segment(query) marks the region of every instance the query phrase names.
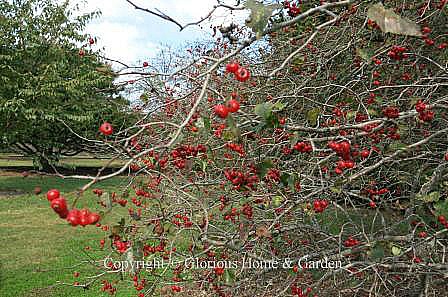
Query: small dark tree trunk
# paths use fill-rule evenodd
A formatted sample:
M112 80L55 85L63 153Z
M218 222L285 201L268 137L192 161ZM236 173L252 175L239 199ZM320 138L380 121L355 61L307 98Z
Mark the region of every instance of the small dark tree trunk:
M49 161L45 158L40 158L39 161L39 166L41 171L49 173L54 171L53 167L51 166Z

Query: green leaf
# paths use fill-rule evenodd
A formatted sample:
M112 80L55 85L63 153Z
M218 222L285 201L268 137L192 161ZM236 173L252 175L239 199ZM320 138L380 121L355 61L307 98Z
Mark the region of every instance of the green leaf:
M289 187L290 190L294 192L295 192L295 185L297 178L298 177L294 174L283 173L280 177L280 179L283 185Z
M255 111L254 109L255 114L261 117L266 120L267 119L272 115L273 104L270 102L263 102L265 103L257 104L255 107Z
M266 174L269 169L273 167L273 163L272 160L268 159L265 159L264 161L259 164L258 168L257 173L260 178L263 178Z
M317 125L317 120L320 113L320 109L318 108L313 108L307 112L307 119L310 124L310 125L314 126Z
M234 271L231 269L225 269L224 272L224 281L227 283L232 283L235 278Z
M332 186L334 187L330 187L330 190L334 193L338 194L342 193L342 188L340 187Z
M385 254L385 252L384 247L380 244L376 244L372 250L370 251L370 255L372 258L377 260L380 259L384 258Z
M442 200L444 201L439 201L433 205L436 211L437 215L445 215L443 216L448 217L448 200Z
M203 117L202 120L203 118L204 127L208 130L212 129L211 128L211 124L210 119L209 117Z
M257 1L253 0L247 0L245 4L245 8L251 11L250 17L246 20L246 25L251 28L256 35L257 39L261 37L264 29L268 23L270 17L271 17L274 10L283 8L281 4L274 4L266 5Z
M368 49L358 48L356 48L356 54L362 58L363 60L367 62L371 62L371 60L373 56L374 55L372 51Z
M390 33L402 35L416 36L418 37L422 36L421 30L419 26L414 22L408 19L402 17L398 15L391 9L385 9L382 3L378 3L371 6L368 10L367 14L369 19L373 20L379 26L382 31L386 33Z
M227 125L230 129L231 132L236 139L240 138L241 134L240 129L239 129L235 120L233 117L234 116L229 115L226 119Z
M295 56L297 57L293 58L292 63L294 66L301 66L305 61L303 57L301 56Z
M284 200L282 196L275 196L272 201L273 206L275 207L279 207L283 201Z
M286 106L282 102L278 101L279 102L276 102L273 106L274 109L278 111L282 111Z
M407 145L399 141L395 141L389 145L387 149L390 152L395 152L395 151L404 149L408 146Z
M434 192L432 192L426 195L424 195L418 194L416 197L417 200L423 201L427 203L435 202L439 201L440 197L440 193L436 191Z

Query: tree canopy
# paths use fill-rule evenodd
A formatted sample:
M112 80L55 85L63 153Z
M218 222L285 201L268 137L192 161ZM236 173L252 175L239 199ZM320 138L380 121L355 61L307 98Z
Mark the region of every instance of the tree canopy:
M124 120L123 116L128 102L117 95L112 81L116 78L111 74L110 67L100 60L91 46L96 40L83 33L87 23L100 13L96 12L77 16L78 11L69 5L68 1L61 4L50 0L19 0L9 2L3 1L0 5L1 18L0 47L0 145L8 149L16 149L34 157L41 164L55 161L63 154L73 154L86 149L85 143L72 132L86 138L94 138L99 123L105 120L117 123Z

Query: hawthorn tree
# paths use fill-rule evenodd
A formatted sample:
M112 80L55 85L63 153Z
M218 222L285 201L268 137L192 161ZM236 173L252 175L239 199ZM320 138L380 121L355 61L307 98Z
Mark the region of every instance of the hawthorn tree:
M236 10L250 9L252 13L246 26L233 25L214 29L221 32L212 47L200 45L189 48L186 53L173 53L169 60L145 62L140 69L124 68L119 74L140 74L139 83L150 86L138 109L145 114L135 126L114 131L115 138L107 138L104 143L117 149L116 159L125 157L126 164L118 171L109 175L77 176L90 181L80 190L85 192L95 183L131 170L129 187L121 193L105 193L97 188L101 221L88 210L64 207L65 199L50 195L52 207L73 226L93 224L106 231L98 246L105 254L94 263L101 272L76 282L75 286L88 288L101 279L102 291L115 294L118 280L135 288L137 296L209 295L229 296L442 296L446 289L448 265L446 261L448 203L447 199L448 155L447 125L448 91L446 3L388 1L384 4L358 1L293 1L275 5L248 0L233 5L218 3L208 16L218 9ZM183 28L203 23L206 19L185 25L160 11L153 11L127 1L137 9L156 15ZM108 221L107 213L116 207L128 207L129 216L114 224ZM158 261L170 264L163 267L122 266L120 261ZM333 267L316 267L316 261L331 262ZM254 263L256 267L242 269L242 261ZM196 259L206 265L197 268ZM280 264L272 268L273 260Z
M50 163L55 163L62 155L73 155L86 150L96 150L95 146L81 139L94 138L98 131L98 124L106 120L111 121L118 125L130 120L129 114L125 119L129 103L117 94L117 88L113 83L115 78L109 65L97 57L98 52L90 48L96 40L83 33L85 26L97 13L75 16L78 10L69 8L69 2L59 3L48 0L19 0L17 1L3 1L0 5L1 18L0 49L0 133L1 137L0 144L5 149L18 151L34 158L41 167L48 168Z

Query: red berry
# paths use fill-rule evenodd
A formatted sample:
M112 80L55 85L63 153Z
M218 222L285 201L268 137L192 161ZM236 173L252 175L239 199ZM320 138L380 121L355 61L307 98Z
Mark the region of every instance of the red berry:
M86 209L82 209L79 214L80 222L79 224L84 227L85 226L89 224L89 218L90 212Z
M227 108L229 112L234 113L232 112L236 112L238 111L240 107L240 103L236 100L234 99L232 99L228 101Z
M422 33L427 34L431 33L431 29L428 27L423 27L422 29Z
M442 43L436 48L441 49L445 49L448 45L448 43L444 42L445 43Z
M441 224L445 224L446 220L445 216L441 215L438 216L438 220Z
M250 77L250 72L245 68L241 67L235 72L235 76L238 81L243 82L247 81Z
M237 72L240 67L241 66L237 63L235 62L231 62L226 65L226 72L235 73Z
M47 192L47 197L48 201L51 201L60 197L60 192L56 189L52 189Z
M143 61L143 67L148 67L149 65L149 63L145 61L144 63Z
M68 214L66 219L72 226L76 226L80 224L80 220L79 213L80 213L78 209L72 209Z
M336 174L341 175L343 173L342 168L341 170L338 166L337 168L334 169L336 170L334 170Z
M363 159L368 158L369 154L370 156L370 151L366 149L365 149L361 151L361 156Z
M228 115L229 110L228 110L226 106L222 105L217 105L215 106L214 107L214 113L220 117L221 118L226 118Z
M426 44L430 46L434 45L435 42L433 42L435 41L429 38L426 38L425 41Z
M92 45L96 42L95 41L93 38L89 38L89 44Z
M447 152L444 157L445 161L448 161L448 152Z
M340 143L340 149L342 152L342 153L346 155L350 153L350 143L346 141L344 141Z
M62 218L66 218L68 214L67 204L65 199L61 197L59 198L57 198L51 201L51 208Z
M418 233L418 235L420 238L424 238L427 237L427 232L423 231L422 231Z
M376 208L376 203L374 201L370 201L369 204L370 207L372 208Z
M100 219L101 218L99 214L95 213L90 213L88 216L88 218L89 224L93 225L97 223Z
M352 168L356 165L355 164L352 160L347 160L349 161L345 161L345 168Z
M104 122L100 127L100 129L99 129L102 134L107 135L111 135L113 132L113 128L111 124L107 122Z
M279 121L280 126L281 125L285 125L286 121L286 119L284 118L280 118Z

